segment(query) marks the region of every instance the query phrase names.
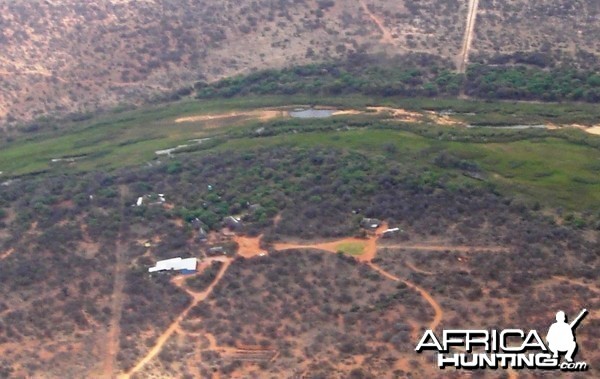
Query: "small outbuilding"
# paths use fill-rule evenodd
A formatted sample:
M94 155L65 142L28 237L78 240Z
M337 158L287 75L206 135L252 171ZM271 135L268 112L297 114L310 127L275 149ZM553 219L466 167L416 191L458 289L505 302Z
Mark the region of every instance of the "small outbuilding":
M363 218L360 223L360 226L366 229L374 229L378 228L381 224L381 220L373 218Z
M180 257L164 260L158 261L154 267L150 267L148 270L149 273L164 271L179 271L184 274L189 273L194 273L197 269L197 259L192 257L183 259Z
M226 255L227 254L223 246L216 246L209 248L207 251L207 255L213 257L211 256L215 256Z
M397 233L402 232L402 230L401 229L396 227L397 228L391 228L384 231L383 230L382 237L384 238L388 238L392 236Z
M241 220L237 217L232 216L228 216L224 218L223 222L225 226L232 230L237 230L241 229L243 225Z

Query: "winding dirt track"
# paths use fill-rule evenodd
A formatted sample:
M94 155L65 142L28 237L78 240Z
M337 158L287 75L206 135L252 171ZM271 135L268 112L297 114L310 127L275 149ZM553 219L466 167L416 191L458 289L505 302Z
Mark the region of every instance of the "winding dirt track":
M276 250L299 249L316 249L337 254L340 243L359 243L364 246L363 254L353 257L358 261L366 263L369 267L388 279L404 283L410 288L418 292L430 305L434 312L434 316L429 325L429 329L434 330L439 326L444 316L444 312L439 304L431 294L411 281L399 278L388 272L372 262L376 255L378 239L389 226L384 222L368 239L352 238L346 238L334 241L310 243L306 242L298 243L275 243L272 247ZM119 378L128 379L133 374L140 370L158 354L171 335L180 328L180 324L185 318L190 310L199 303L206 299L223 276L233 259L226 257L215 257L204 261L199 268L198 274L213 261L217 260L224 263L216 278L206 290L200 293L193 292L184 286L186 276L181 275L173 278L172 283L177 286L184 289L193 299L192 303L185 309L181 313L158 338L155 344L141 360L131 369L127 373L121 374ZM420 245L415 244L411 245L385 245L380 247L444 251L448 250L461 251L481 250L492 251L506 251L506 249L495 246L461 246L424 244ZM234 240L239 244L239 255L247 258L251 258L267 252L259 247L262 235L258 237L235 236ZM206 334L210 344L209 349L217 347L216 341L212 335ZM433 273L417 269L412 265L406 265L414 271L429 274Z
M393 37L391 33L385 26L381 19L372 13L368 7L364 0L358 0L365 12L378 27L382 34L381 41L391 44L395 46L397 45L396 41Z
M391 280L404 283L409 287L415 290L430 304L434 311L434 317L428 328L434 330L441 322L443 318L443 311L441 307L433 297L433 296L422 288L407 280L399 278L391 274L372 262L376 255L377 251L377 240L388 227L387 223L383 223L370 238L366 239L352 238L348 238L324 243L306 244L276 243L273 247L277 250L296 249L306 249L306 248L323 250L332 253L337 253L339 244L348 242L353 243L359 242L365 244L363 255L353 257L359 261L367 263L369 267L381 274L383 276ZM454 249L454 246L443 246L443 250ZM403 247L405 245L396 245Z
M222 278L227 269L231 263L233 259L222 259L223 265L220 270L215 279L205 291L199 293L191 291L184 286L183 287L184 279L190 276L178 276L173 278L172 282L179 287L184 289L193 299L190 305L186 308L181 313L158 338L155 344L141 360L131 369L126 373L119 376L119 378L126 379L141 369L149 362L161 351L163 346L174 332L180 328L180 324L185 318L191 309L204 300L211 294L214 288Z
M444 315L443 311L441 307L433 297L426 291L422 288L411 282L407 280L399 278L382 269L382 268L375 264L369 263L368 265L383 276L391 280L405 283L409 287L415 290L430 304L434 311L434 318L430 324L428 329L434 330L438 327L442 320Z
M479 0L469 0L467 18L463 43L459 59L458 66L458 73L465 73L467 65L475 28L476 18Z

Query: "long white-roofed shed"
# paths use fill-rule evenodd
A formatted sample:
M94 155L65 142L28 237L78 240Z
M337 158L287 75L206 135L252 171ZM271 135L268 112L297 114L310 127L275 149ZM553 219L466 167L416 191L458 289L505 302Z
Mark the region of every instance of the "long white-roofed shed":
M197 258L187 258L183 259L180 257L164 260L158 261L155 266L148 269L149 272L170 271L174 270L177 271L181 271L187 273L196 271L197 267Z

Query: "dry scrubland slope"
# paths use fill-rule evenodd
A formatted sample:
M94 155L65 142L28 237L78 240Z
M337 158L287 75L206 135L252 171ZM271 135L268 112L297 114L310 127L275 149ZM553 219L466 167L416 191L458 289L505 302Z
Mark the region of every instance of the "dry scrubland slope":
M316 0L201 1L197 0L132 2L103 0L92 3L78 0L50 1L17 1L0 0L0 43L3 47L0 62L0 122L29 120L49 113L83 112L124 102L142 101L161 93L167 93L197 80L210 80L258 69L339 58L353 51L384 52L391 54L430 53L456 61L460 53L467 15L467 2L456 0L392 1ZM585 54L598 54L598 41L593 37L600 34L598 3L594 0L570 0L525 2L481 0L472 48L484 56L521 50L558 49L562 58L589 62Z
M515 53L515 51L538 52L564 60L571 59L583 66L588 62L591 55L595 55L597 60L600 49L600 41L597 37L600 33L600 3L596 0L515 0L511 1L503 0L479 0L479 6L473 48L473 54L489 55L494 53L505 54Z

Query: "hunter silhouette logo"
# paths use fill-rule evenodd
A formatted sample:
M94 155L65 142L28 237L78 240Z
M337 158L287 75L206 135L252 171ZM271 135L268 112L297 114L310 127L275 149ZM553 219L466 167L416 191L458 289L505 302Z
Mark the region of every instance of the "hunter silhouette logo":
M556 322L551 325L546 336L546 344L535 329L526 333L521 329L487 330L443 330L441 341L431 329L425 332L415 349L419 354L424 350L433 350L438 352L437 363L439 368L451 367L465 369L504 368L521 369L525 368L534 369L558 369L564 371L584 371L588 369L587 362L574 362L573 357L577 350L577 344L574 331L588 312L584 308L571 323L567 323L566 312L560 311L556 313ZM459 353L450 353L451 347L464 351ZM565 362L560 362L560 356L563 352L565 356ZM473 348L477 348L478 352L473 352Z
M573 362L572 358L577 348L574 332L577 325L587 313L587 309L583 309L574 321L569 324L566 323L566 314L562 311L557 312L556 317L556 322L552 324L548 332L546 339L547 340L549 349L553 352L553 358L558 358L560 352L566 352L565 359L569 362Z

